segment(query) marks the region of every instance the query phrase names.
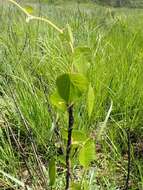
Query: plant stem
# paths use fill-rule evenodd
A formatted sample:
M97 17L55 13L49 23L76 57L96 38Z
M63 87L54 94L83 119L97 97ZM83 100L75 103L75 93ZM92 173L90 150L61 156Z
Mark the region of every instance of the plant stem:
M30 16L30 14L22 7L15 1L13 0L7 0L16 6L24 13L28 16Z
M47 18L39 17L29 14L26 10L27 9L25 9L16 2L17 1L12 0L8 0L9 2L13 4L17 7L27 16L29 22L31 20L36 20L43 21L50 25L58 31L58 32L63 33L63 30L61 29L48 19Z
M70 105L68 108L69 119L68 128L68 138L67 142L66 155L66 185L65 190L69 190L70 180L71 175L70 170L70 156L72 141L72 131L74 122L73 111L73 105Z
M130 128L127 132L128 148L128 168L126 180L125 189L123 190L128 190L129 188L130 172L131 168L131 148L130 135Z

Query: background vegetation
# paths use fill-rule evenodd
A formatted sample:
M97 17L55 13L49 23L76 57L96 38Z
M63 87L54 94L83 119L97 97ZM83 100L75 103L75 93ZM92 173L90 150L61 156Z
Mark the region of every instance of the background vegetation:
M88 46L91 50L91 66L88 77L91 81L95 94L94 109L90 118L88 118L84 96L74 110L75 123L74 128L83 134L89 135L95 141L96 158L91 164L83 178L84 171L79 162L78 158L72 159L74 167L72 169L76 176L73 175L73 182L83 181L85 189L100 189L106 190L125 189L126 178L128 171L128 131L130 134L131 170L130 174L129 189L136 190L143 189L143 113L143 90L142 86L143 76L143 15L142 10L138 9L103 7L95 3L83 3L79 4L75 3L59 4L33 4L22 2L22 5L28 8L33 7L32 11L34 15L41 15L49 18L62 28L69 22L75 37L74 46ZM52 105L50 101L50 96L55 89L55 82L58 75L68 71L69 67L69 63L71 59L68 48L62 40L57 32L46 24L37 21L28 23L25 22L25 16L15 7L3 1L0 6L0 117L0 189L18 189L23 183L34 189L42 189L45 175L49 184L48 168L50 159L55 156L57 173L55 183L52 189L64 189L65 182L64 179L65 171L64 167L65 147L65 140L67 124L67 114L59 110ZM113 102L113 108L106 126L102 134L102 138L98 140L98 135L110 107L111 99ZM40 168L44 169L44 175L42 176ZM27 163L30 173L26 168ZM72 188L78 189L80 187L77 186Z
M52 3L56 4L68 2L68 3L72 2L77 3L96 3L102 5L106 5L116 7L123 7L127 6L125 7L136 8L142 8L143 6L143 1L141 0L23 0L25 1L19 0L21 3L24 2L37 2Z

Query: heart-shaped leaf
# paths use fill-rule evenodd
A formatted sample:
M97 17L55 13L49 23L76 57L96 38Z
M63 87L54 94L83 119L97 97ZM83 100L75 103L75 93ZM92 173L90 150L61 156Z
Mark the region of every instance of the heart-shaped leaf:
M88 86L88 81L86 77L84 75L75 73L68 73L61 75L57 78L56 82L57 90L59 94L60 97L64 100L66 104L69 104L73 102L77 99L82 96L83 92L87 90Z

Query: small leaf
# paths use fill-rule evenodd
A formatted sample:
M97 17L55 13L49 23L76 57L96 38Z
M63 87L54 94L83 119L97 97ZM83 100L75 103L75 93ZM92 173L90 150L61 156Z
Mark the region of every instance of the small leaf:
M32 7L28 5L23 8L30 14L33 13L34 10L33 7Z
M92 141L91 139L87 141L81 149L79 153L79 161L82 166L86 168L88 167L91 162L91 161L95 160L95 145L93 141L93 139Z
M50 186L53 186L55 184L56 174L56 167L55 160L53 159L51 159L49 163L49 176L50 182Z
M93 110L95 97L94 93L94 89L92 87L90 83L88 91L87 104L88 115L89 117L90 118Z

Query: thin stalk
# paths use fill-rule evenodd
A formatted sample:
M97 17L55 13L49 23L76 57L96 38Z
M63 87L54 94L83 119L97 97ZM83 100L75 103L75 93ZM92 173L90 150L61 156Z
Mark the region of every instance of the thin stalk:
M63 33L63 30L58 27L52 22L49 20L45 18L36 16L30 15L30 20L37 20L45 22L50 25L58 31L58 32Z
M64 29L62 29L60 28L51 21L49 19L38 16L34 16L34 15L28 13L26 9L25 9L15 1L13 0L6 0L8 1L17 7L25 14L27 18L26 17L26 22L28 22L32 20L35 20L42 21L50 25L51 26L60 33L62 34L64 33ZM71 52L74 53L74 49L72 41L70 39L69 43L70 49L71 47ZM73 64L72 66L72 71L73 69Z
M70 105L68 108L69 121L68 122L68 138L67 142L66 155L66 183L65 190L69 190L70 182L71 173L70 170L70 156L72 141L72 131L74 122L73 111L73 105Z
M69 43L72 53L74 53L74 48L72 42L70 41Z
M131 171L131 147L130 134L130 128L127 132L127 136L128 146L128 168L126 180L125 189L123 190L128 190L129 188L130 173Z
M8 0L9 2L13 4L21 10L27 17L26 21L27 20L28 23L30 20L36 20L43 21L50 25L58 31L58 32L63 33L63 30L61 29L48 19L46 18L35 16L30 14L25 10L27 9L25 9L16 2L17 1L12 0Z
M30 14L22 7L15 1L13 0L7 0L19 8L22 12L26 14L26 16L30 16Z

